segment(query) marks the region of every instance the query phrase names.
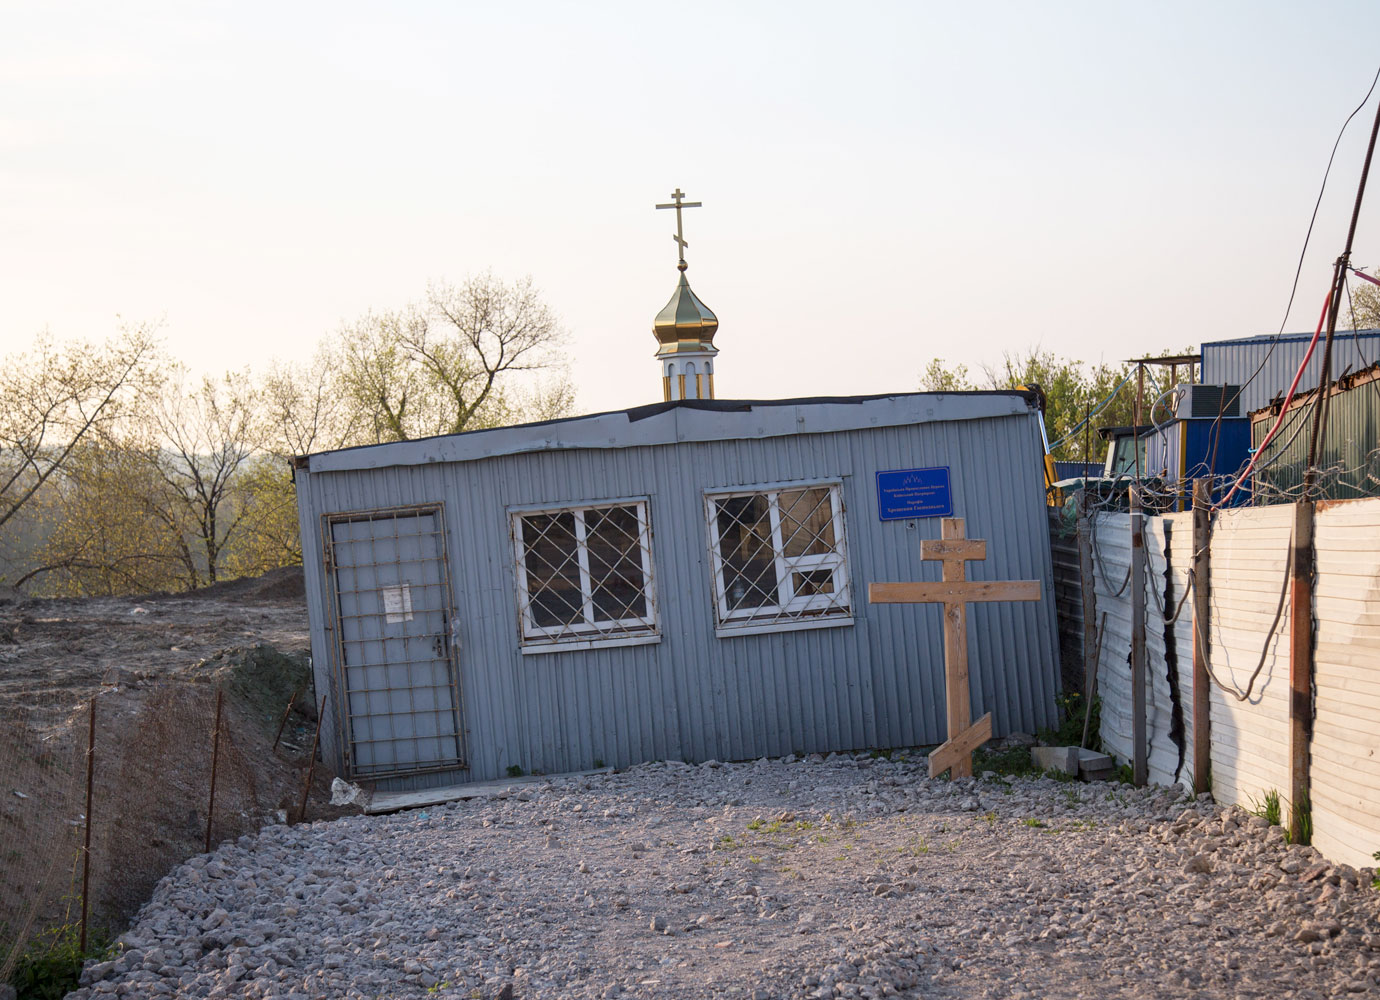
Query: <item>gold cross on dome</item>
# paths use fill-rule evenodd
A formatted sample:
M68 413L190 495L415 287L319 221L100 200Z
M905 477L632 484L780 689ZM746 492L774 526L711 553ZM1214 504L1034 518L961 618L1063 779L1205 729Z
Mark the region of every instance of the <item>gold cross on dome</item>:
M657 204L655 209L676 209L677 230L673 238L678 245L679 255L678 268L683 271L687 268L683 250L689 245L683 238L682 215L682 208L702 207L702 202L683 202L684 194L678 187L671 196L675 200L671 203Z

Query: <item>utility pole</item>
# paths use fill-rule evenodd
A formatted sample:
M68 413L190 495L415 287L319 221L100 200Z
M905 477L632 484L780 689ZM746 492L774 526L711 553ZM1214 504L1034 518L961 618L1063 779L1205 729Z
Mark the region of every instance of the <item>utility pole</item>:
M1350 260L1354 238L1380 125L1380 103L1377 103L1377 110L1364 161L1343 252L1334 264L1334 271L1321 372L1303 484L1303 501L1311 500L1316 478L1316 461L1325 421L1325 404L1330 383L1332 350L1340 304Z

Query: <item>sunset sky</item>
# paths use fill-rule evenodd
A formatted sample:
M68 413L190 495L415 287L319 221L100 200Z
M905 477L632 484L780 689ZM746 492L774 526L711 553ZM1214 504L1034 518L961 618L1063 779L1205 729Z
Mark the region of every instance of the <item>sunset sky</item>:
M1380 59L1380 5L1372 3L949 3L405 3L4 4L0 9L0 350L22 350L38 332L100 340L125 322L160 322L170 351L207 373L305 356L344 321L421 298L429 281L490 270L505 279L529 275L564 322L582 412L660 400L651 321L675 287L674 214L653 210L677 185L705 206L686 214L690 282L719 318L718 394L760 397L911 390L931 356L974 365L1035 345L1091 362L1278 329L1309 216L1337 128L1368 90ZM1376 97L1343 138L1288 328L1310 330L1342 244ZM1355 263L1380 266L1380 178L1358 228Z

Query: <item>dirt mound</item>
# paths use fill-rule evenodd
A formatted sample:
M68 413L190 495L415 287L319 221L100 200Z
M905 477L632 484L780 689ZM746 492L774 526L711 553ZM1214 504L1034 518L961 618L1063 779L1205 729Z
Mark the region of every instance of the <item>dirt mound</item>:
M165 600L175 598L209 599L260 603L278 601L301 601L305 594L303 570L301 566L288 566L272 570L255 577L246 577L216 583L209 586L178 593L162 592L146 596L144 600Z

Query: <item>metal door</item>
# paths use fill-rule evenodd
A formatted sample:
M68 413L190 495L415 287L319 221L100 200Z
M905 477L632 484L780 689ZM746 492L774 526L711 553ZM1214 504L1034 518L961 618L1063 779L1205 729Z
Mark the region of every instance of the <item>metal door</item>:
M338 675L345 705L341 716L348 773L355 777L379 777L464 766L460 691L451 640L452 611L441 507L428 506L331 515L326 518L328 557L333 571L337 634Z

